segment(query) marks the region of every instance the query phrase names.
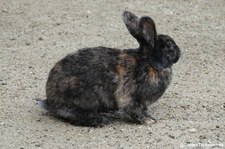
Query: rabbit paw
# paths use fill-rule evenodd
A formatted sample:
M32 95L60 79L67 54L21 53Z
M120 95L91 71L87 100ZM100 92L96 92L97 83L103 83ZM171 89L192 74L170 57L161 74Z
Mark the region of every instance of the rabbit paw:
M156 119L152 118L148 118L144 120L144 124L147 125L151 125L156 123L157 122Z
M90 126L96 128L100 128L110 124L112 122L106 118L102 117L100 118L93 119L90 123Z

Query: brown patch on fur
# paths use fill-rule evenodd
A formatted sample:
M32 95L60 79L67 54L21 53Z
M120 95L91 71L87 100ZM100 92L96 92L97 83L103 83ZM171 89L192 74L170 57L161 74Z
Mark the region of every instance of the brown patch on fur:
M125 76L126 72L125 67L121 65L117 65L116 67L119 75L121 77Z
M135 83L133 79L132 81L132 77L133 73L132 72L136 64L136 59L133 57L125 53L121 53L119 57L120 59L119 63L116 68L117 68L118 75L119 79L118 85L115 94L117 103L119 108L123 108L128 105L131 104L132 100L131 94L135 91Z
M60 84L58 84L59 91L61 92L65 92L65 90L69 89L73 90L77 90L76 89L79 85L79 81L77 77L68 77L70 78L64 77L66 78L62 78L62 81L61 79Z
M134 65L136 64L136 60L135 57L132 56L125 53L123 53L120 55L121 61L124 61L122 62L127 63L127 65L135 66Z
M150 29L156 28L155 27L154 23L149 21L145 21L144 23L143 21L143 29L147 29L145 30Z
M121 53L119 57L120 59L119 63L116 67L119 75L121 77L125 76L129 70L133 70L132 69L136 64L136 59L132 56L129 55L125 53Z
M158 84L159 80L159 74L158 73L154 68L150 67L148 73L149 78L152 83L157 84Z

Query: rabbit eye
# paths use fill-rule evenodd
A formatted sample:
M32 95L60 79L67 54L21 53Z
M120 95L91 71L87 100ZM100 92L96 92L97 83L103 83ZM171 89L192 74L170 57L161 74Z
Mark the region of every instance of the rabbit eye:
M174 44L172 43L174 42L168 41L167 44L169 47L173 47Z

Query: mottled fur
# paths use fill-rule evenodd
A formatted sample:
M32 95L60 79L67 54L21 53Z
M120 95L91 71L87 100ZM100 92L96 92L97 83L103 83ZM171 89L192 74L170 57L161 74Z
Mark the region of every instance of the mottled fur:
M173 40L173 39L166 35L157 35L154 21L149 17L145 17L139 18L130 12L125 11L123 14L123 19L129 31L134 38L136 38L140 45L139 49L128 49L122 50L103 47L90 48L82 49L77 52L70 54L58 62L56 64L50 71L46 86L47 99L44 104L48 111L54 116L68 120L76 125L89 126L101 126L108 122L102 114L118 110L122 110L132 117L135 122L142 124L154 119L148 114L148 105L158 100L163 94L171 81L172 73L171 65L179 59L180 51Z

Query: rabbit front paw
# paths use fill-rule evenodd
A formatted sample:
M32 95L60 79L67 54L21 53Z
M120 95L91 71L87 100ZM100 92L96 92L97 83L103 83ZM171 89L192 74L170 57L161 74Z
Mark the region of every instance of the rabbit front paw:
M148 118L145 119L144 122L145 125L151 125L156 123L157 122L156 119L148 117Z
M135 123L140 124L147 125L151 125L157 122L155 118L154 118L149 114L145 112L147 111L138 110L136 110L131 113L130 114L131 118L133 119Z

